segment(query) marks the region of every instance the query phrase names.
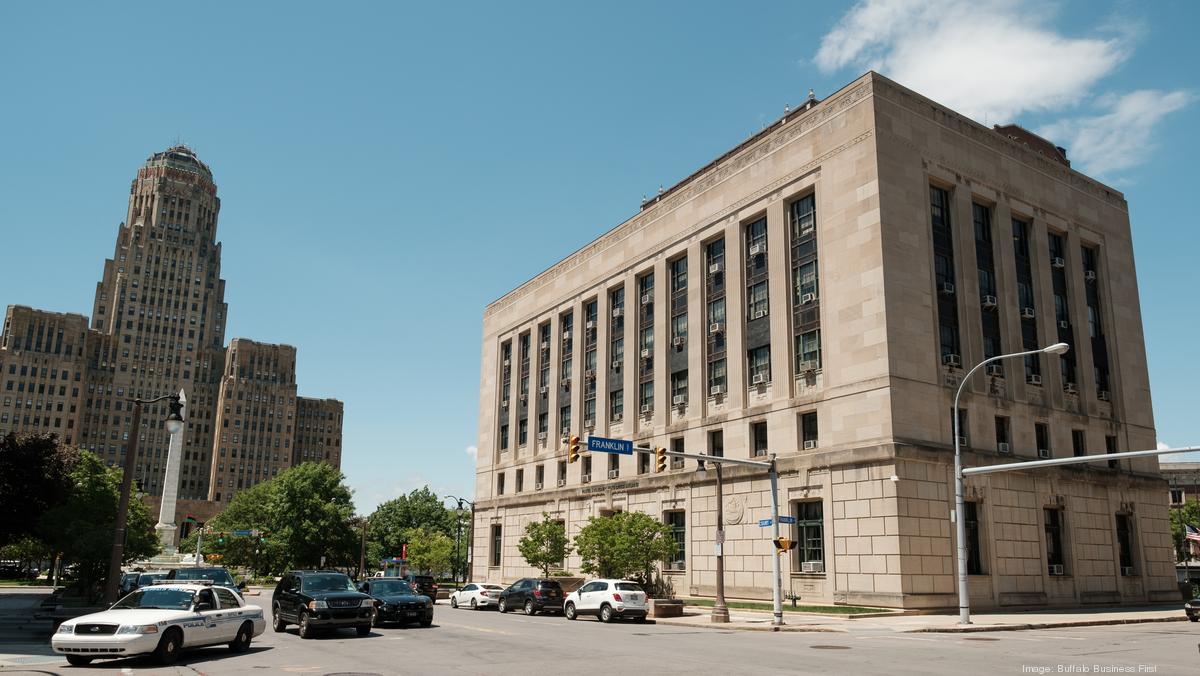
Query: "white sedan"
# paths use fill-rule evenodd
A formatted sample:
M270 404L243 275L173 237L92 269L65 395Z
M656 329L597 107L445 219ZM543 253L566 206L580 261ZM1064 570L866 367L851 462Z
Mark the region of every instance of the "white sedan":
M242 652L248 649L252 638L265 630L266 625L261 606L249 605L232 589L208 584L180 583L148 586L132 592L105 611L75 618L62 624L52 638L52 648L56 653L63 654L71 665L85 665L98 658L121 658L151 653L161 664L173 664L182 649L226 643L233 652Z
M644 622L647 612L646 593L638 583L626 580L607 579L589 581L564 599L564 615L569 620L575 620L580 615L595 615L603 622L610 622L617 617L632 617L638 622Z
M500 593L504 589L502 586L488 583L468 583L450 595L450 603L452 608L467 607L474 609L484 608L496 604Z

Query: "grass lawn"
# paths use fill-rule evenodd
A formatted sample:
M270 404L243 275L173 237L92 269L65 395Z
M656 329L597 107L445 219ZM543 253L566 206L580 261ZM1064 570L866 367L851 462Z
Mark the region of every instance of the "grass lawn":
M42 586L50 584L44 580L12 579L0 579L0 586L6 586L10 587L15 586Z
M782 608L786 612L815 613L839 615L848 615L885 612L892 612L887 609L842 605L832 606L797 605L793 607L789 601L785 601ZM731 601L726 604L729 609L740 609L772 611L774 606L770 603L748 602ZM714 599L683 598L685 605L701 606L710 607L714 605Z

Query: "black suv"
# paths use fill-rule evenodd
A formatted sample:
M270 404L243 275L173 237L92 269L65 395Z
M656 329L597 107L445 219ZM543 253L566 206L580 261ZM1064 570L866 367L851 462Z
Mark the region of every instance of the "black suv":
M408 582L403 579L393 577L367 578L359 583L358 590L372 596L377 602L375 622L376 627L390 621L403 624L418 623L423 627L430 627L433 621L433 599L413 589Z
M428 575L422 575L410 574L403 578L419 593L436 601L438 589L438 585L433 577Z
M307 639L312 637L315 630L319 628L355 627L359 637L369 635L375 616L375 601L369 595L356 591L354 584L347 575L334 571L293 571L284 575L275 589L272 607L274 632L283 632L288 624L298 624L301 638Z
M173 581L210 580L214 585L232 588L245 589L245 582L236 582L228 570L222 567L183 567L170 570L166 575L164 579Z
M514 583L500 593L498 603L498 608L501 614L513 609L522 608L527 615L532 615L540 611L550 610L562 612L564 596L561 586L557 580L532 578L524 578Z

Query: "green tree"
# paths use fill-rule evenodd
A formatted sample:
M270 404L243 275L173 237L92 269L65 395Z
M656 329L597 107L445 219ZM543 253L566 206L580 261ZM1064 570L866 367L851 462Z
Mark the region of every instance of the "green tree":
M453 539L455 532L455 513L444 506L438 496L426 486L381 504L369 517L368 540L368 566L373 566L385 557L400 556L402 543L410 542L408 532L413 529L420 529L428 533L439 532Z
M271 496L275 488L273 480L257 484L236 494L225 509L204 525L213 532L205 535L201 543L203 550L202 554L207 557L218 556L217 560L223 565L249 567L256 572L281 572L289 563L281 539L272 537L272 530L277 522L269 508ZM180 551L184 553L195 552L199 533L194 529L180 544ZM260 543L257 538L231 536L234 530L255 530L265 531L265 540Z
M543 576L549 576L551 567L559 568L572 550L566 534L565 524L561 521L551 518L549 514L543 513L541 521L529 523L525 528L525 532L518 544L518 550L529 565L542 571Z
M620 512L610 516L590 518L588 523L574 539L575 547L582 560L581 568L583 572L607 578L623 578L647 581L651 579L658 564L674 555L677 546L672 536L670 527L641 512Z
M408 546L408 560L410 569L423 573L437 575L442 574L450 570L454 551L454 541L444 533L437 531L430 532L420 528L414 528L406 531Z
M1185 552L1188 548L1188 541L1186 541L1184 523L1200 529L1200 502L1188 501L1184 505L1170 508L1170 518L1172 535L1175 549L1176 562L1181 562L1192 557L1185 556ZM1193 543L1199 545L1200 543Z
M72 485L70 473L78 459L78 450L60 445L56 435L40 434L17 435L11 433L0 437L0 547L36 534L37 523L48 509L63 502Z
M39 523L42 538L53 550L62 554L65 563L78 565L77 581L81 591L91 598L95 598L105 578L110 557L120 494L121 470L106 467L96 455L87 451L80 451L75 465L70 474L71 485L64 501L46 511ZM143 501L131 498L128 509L123 564L158 554L159 547L154 528L155 522Z

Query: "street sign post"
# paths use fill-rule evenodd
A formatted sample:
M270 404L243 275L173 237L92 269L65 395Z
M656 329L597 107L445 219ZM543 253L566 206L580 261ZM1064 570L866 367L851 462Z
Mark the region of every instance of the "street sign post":
M232 536L247 537L251 535L251 530L247 529L241 529L232 531Z
M632 455L634 451L634 446L632 440L613 439L594 436L588 436L588 451L622 454L625 455Z

